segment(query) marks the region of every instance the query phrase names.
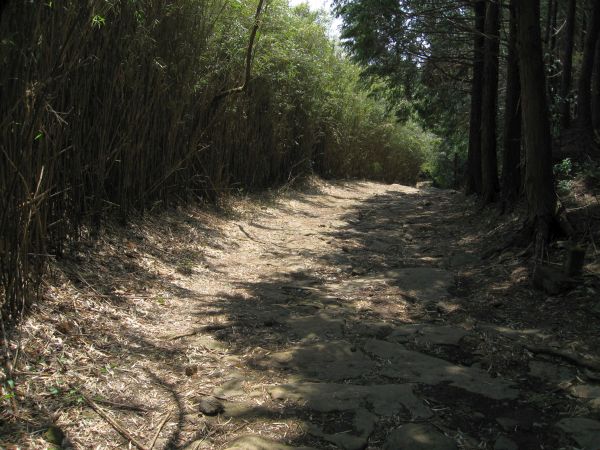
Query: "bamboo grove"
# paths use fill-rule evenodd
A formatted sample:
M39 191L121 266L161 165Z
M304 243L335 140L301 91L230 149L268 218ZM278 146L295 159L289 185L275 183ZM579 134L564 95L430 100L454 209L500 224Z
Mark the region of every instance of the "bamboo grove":
M232 192L266 189L314 172L327 177L356 177L413 184L422 170L441 186L463 186L486 204L500 204L505 211L525 197L531 225L543 224L545 238L556 221L556 197L552 166L568 157L585 163L597 157L597 133L600 128L600 3L592 0L545 0L530 2L486 0L334 0L337 15L343 19L342 48L328 37L327 17L302 6L291 8L285 0L250 1L246 0L74 0L38 2L11 0L0 3L0 180L0 276L3 323L13 323L27 303L39 297L39 282L48 262L61 256L73 242L100 229L103 222L189 202L213 201Z
M2 70L0 74L0 295L4 325L14 323L27 304L39 297L40 278L49 260L61 257L70 243L98 230L105 220L126 219L132 213L154 211L187 202L213 200L226 193L272 187L313 172L332 177L367 177L389 181L414 182L421 166L423 149L434 145L436 139L412 122L399 126L383 98L362 87L358 69L328 37L326 17L303 6L291 8L282 0L268 0L255 25L256 3L236 0L86 0L44 1L14 0L2 3L0 22ZM244 83L243 93L220 94ZM244 81L246 57L251 63L251 76ZM249 37L256 26L250 53L246 52Z

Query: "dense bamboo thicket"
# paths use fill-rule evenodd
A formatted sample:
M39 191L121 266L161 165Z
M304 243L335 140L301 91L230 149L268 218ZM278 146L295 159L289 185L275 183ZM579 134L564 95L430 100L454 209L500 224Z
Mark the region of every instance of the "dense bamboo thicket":
M390 181L414 182L421 164L421 145L432 145L432 140L415 125L401 126L386 113L386 106L361 89L357 70L327 37L325 18L303 6L293 9L280 0L269 0L262 16L252 64L252 77L246 91L215 101L220 93L243 82L245 53L256 4L229 0L187 0L171 1L137 0L36 2L13 0L1 11L0 132L0 292L5 322L12 322L34 294L47 259L61 255L66 244L97 228L106 217L126 218L131 212L199 199L211 199L230 189L258 189L278 184L314 170L329 176L368 177Z

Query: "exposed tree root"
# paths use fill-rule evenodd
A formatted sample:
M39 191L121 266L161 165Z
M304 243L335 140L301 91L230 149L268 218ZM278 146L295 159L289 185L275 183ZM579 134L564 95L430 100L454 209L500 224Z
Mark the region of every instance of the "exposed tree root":
M118 422L114 419L109 416L105 411L80 389L72 385L69 386L73 389L77 391L93 410L108 423L124 438L140 450L150 450L146 446L141 443Z
M540 346L527 345L523 347L531 352L537 354L544 354L561 358L565 360L578 366L592 370L596 372L600 372L600 361L598 361L587 359L563 350L555 349L548 347Z

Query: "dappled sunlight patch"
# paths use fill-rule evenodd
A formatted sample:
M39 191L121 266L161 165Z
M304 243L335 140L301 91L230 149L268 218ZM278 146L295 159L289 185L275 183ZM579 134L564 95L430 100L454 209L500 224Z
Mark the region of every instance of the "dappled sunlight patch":
M522 267L517 258L503 255L503 267L494 267L495 261L477 257L482 238L463 216L457 194L433 193L367 183L322 183L322 193L296 195L291 190L265 208L247 198L234 207L245 210L232 221L193 210L142 220L133 225L139 237L120 235L130 231L114 227L102 245L81 250L76 264L68 259L56 267L64 272L61 283L47 286L52 299L30 319L31 333L24 341L24 350L31 401L27 408L38 425L48 418L34 408L33 399L46 405L49 412L62 411L55 423L79 444L126 441L85 402L68 403L65 380L76 384L144 443L166 419L158 445L198 445L221 448L265 443L323 448L329 445L382 447L399 428L416 419L435 424L435 430L457 442L477 438L486 443L494 442L501 426L494 418L507 416L524 401L540 411L547 442L557 442L550 428L554 415L543 406L559 394L536 392L541 386L539 359L522 349L525 342L556 340L556 334L547 328L527 325L520 317L494 318L507 307L493 305L501 296L506 304L525 287L510 277ZM593 383L576 383L573 393L589 397L595 393ZM560 401L590 407L595 397ZM192 261L191 273L180 273L181 261ZM556 376L570 376L553 363L549 363ZM516 443L533 438L508 433ZM434 438L436 434L430 431L412 436ZM470 239L455 240L457 232ZM198 220L186 223L186 214ZM481 281L493 274L489 284ZM251 440L259 435L268 440Z

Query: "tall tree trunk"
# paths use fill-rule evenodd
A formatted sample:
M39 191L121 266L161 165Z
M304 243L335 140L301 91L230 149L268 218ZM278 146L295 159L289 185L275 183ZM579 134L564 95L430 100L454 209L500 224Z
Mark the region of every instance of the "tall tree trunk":
M555 2L552 0L548 0L547 5L546 17L545 32L544 43L547 50L549 47L551 34L552 32L552 21Z
M591 129L592 125L591 98L591 85L594 62L596 51L596 45L600 31L600 2L596 0L592 2L592 13L586 36L580 76L578 88L578 125L583 128Z
M584 4L582 8L580 8L582 17L581 22L580 33L578 49L583 49L585 45L585 39L587 32L587 22L588 24L587 16L587 12L585 6L585 1Z
M6 7L7 6L9 1L7 0L0 0L0 21L2 18L3 12Z
M569 127L571 118L570 113L570 103L568 99L571 88L572 76L572 57L573 53L576 13L576 0L569 0L564 41L564 49L562 59L562 71L560 97L560 118L561 128L565 129Z
M470 122L468 157L467 167L466 190L466 194L481 194L481 122L482 102L483 80L483 60L484 46L485 0L476 0L474 4L475 20L475 26L473 56Z
M596 45L595 67L595 71L592 83L592 115L593 127L596 132L600 133L600 38Z
M528 217L530 225L534 227L537 235L545 240L549 239L550 227L555 218L556 196L553 177L551 155L551 138L548 106L544 86L545 76L539 20L539 0L519 0L515 2L518 26L518 50L520 66L520 76L522 91L522 107L524 130L524 137L526 152L526 168L525 183L528 206Z
M549 54L551 55L551 59L554 60L556 53L556 43L557 33L558 11L558 0L553 2L552 18L551 27L550 43Z
M505 204L513 204L520 194L521 180L520 166L521 160L521 134L522 130L521 97L519 66L517 47L517 26L515 12L515 2L520 0L511 0L510 9L510 20L507 65L507 73L505 107L505 119L503 141L502 195Z
M491 0L487 3L485 23L484 80L482 102L482 128L481 137L482 143L481 147L482 163L482 202L486 204L495 201L499 186L497 160L497 118L498 96L499 48L500 16L500 10L499 1Z
M557 40L559 33L561 27L558 24L560 5L562 2L559 0L554 0L552 7L551 29L550 40L545 49L544 61L547 67L553 68L556 67L556 61L558 57ZM547 81L546 88L549 108L555 109L554 101L555 103L557 96L560 87L560 76L555 72Z

